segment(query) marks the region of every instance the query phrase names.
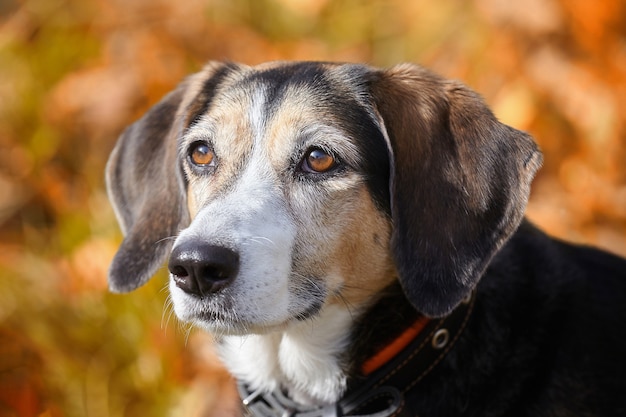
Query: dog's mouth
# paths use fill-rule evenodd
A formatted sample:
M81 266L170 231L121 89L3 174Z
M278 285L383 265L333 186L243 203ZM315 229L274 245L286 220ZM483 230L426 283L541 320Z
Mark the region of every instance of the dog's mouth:
M264 334L283 330L293 323L314 319L322 309L323 305L321 302L312 304L307 308L291 315L284 320L258 321L239 317L234 312L208 309L202 311L195 315L190 321L195 325L211 333L218 335L235 335L258 334Z
M283 330L291 324L310 320L318 316L324 305L324 299L315 297L308 298L292 305L284 314L276 314L272 311L242 311L241 304L231 296L220 296L194 298L183 300L174 296L174 309L179 319L192 324L216 335L230 335L263 334Z

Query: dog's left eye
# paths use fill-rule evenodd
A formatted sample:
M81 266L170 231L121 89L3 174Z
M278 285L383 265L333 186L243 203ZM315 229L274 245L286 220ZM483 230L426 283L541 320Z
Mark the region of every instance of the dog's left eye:
M189 152L189 158L192 164L199 167L204 167L213 166L215 158L215 154L207 144L202 142L196 142L190 147Z
M309 151L306 155L302 162L301 167L305 172L316 173L322 173L327 172L337 166L337 161L333 156L321 149L316 148Z

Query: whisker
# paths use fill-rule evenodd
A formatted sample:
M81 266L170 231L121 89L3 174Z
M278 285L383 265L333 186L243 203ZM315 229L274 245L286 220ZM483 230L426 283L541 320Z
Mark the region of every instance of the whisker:
M362 286L358 286L346 285L344 283L343 288L352 291L359 291L367 293L372 293L381 291L375 288L371 288Z
M161 328L166 330L164 331L167 332L168 327L169 329L169 324L172 317L175 313L174 308L174 304L172 299L169 295L166 299L162 315L161 322Z
M260 236L251 236L253 237L248 237L246 242L244 242L244 245L248 241L262 245L268 247L274 247L276 246L275 242L270 239L266 237Z
M170 240L174 240L178 237L176 236L167 236L169 237L165 237L161 239L160 239L154 243L157 244L166 241Z
M186 325L187 327L189 324L185 322L181 321L177 321L177 331L179 332L183 332L183 333L187 331Z
M191 333L194 328L195 327L191 324L188 324L186 331L184 346L188 348L188 344Z
M164 321L166 313L168 312L171 307L171 301L169 296L168 296L165 301L162 311L161 324L161 329L165 328L164 327Z
M355 321L354 310L354 306L350 303L347 300L341 293L337 293L336 295L338 298L345 306L349 314L350 314L351 320L353 322Z

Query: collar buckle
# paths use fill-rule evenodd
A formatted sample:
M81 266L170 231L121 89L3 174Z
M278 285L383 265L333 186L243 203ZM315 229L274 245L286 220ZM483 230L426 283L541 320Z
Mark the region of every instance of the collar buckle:
M336 403L322 406L308 406L296 403L290 399L280 390L267 393L261 390L251 391L245 383L238 382L237 386L246 415L250 417L346 417L355 416L354 412L359 412L358 417L391 417L400 409L403 402L402 394L395 387L384 386L346 399Z

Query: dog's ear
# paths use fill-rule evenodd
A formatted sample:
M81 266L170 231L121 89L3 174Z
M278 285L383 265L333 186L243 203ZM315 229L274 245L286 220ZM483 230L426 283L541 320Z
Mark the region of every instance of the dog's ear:
M184 188L177 164L177 143L178 129L175 122L178 109L181 103L185 88L181 85L148 111L144 116L125 130L120 137L109 158L106 171L107 190L121 228L125 237L109 268L109 289L114 292L129 292L146 283L159 267L168 255L175 236L188 217L185 201Z
M436 317L448 314L472 291L493 256L520 225L528 198L531 181L542 160L541 154L531 137L499 122L478 95L460 83L442 79L420 67L409 65L401 65L375 74L370 86L375 108L379 115L390 151L392 168L390 184L393 229L391 247L403 290L416 309L427 315Z

